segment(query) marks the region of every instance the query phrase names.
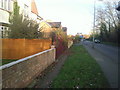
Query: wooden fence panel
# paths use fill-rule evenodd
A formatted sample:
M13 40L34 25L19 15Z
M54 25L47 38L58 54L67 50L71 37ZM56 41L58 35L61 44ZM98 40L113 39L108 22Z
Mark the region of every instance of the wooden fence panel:
M2 39L2 59L19 59L32 55L45 50L50 49L52 43L50 39Z

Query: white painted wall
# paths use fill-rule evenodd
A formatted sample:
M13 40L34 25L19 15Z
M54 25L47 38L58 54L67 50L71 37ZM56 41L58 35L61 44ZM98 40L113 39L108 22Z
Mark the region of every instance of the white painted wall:
M0 0L0 22L6 23L9 24L9 13L13 11L13 0L6 0L6 2L5 4L5 0L3 0L3 8L2 5L2 0Z
M37 19L37 15L31 12L30 17L30 19L37 21L39 24L39 21Z
M25 14L27 10L28 16L29 18L31 11L31 0L17 0L18 4L18 5L20 8L20 14L26 15ZM26 10L25 5L28 6Z
M8 12L4 10L0 9L0 22L7 23L9 23L9 12Z
M38 23L41 22L37 19L37 15L31 12L31 0L17 0L18 2L19 7L20 5L20 14L24 14L22 15L24 16L26 12L25 9L25 5L29 6L28 7L27 11L28 13L28 17L33 20L37 21Z
M30 19L36 20L37 22L39 22L39 20L37 20L37 15L31 12L31 0L17 0L18 3L18 6L20 6L20 14L22 14L25 15L25 13L28 13L28 16ZM3 23L9 23L9 12L6 10L0 7L0 22L3 22ZM10 5L11 6L11 10L10 10L11 12L13 11L13 0L11 0L11 3L10 3L11 5ZM28 6L26 10L25 5ZM1 5L1 2L0 2L0 5ZM1 0L0 0L1 1ZM3 1L4 1L4 0Z

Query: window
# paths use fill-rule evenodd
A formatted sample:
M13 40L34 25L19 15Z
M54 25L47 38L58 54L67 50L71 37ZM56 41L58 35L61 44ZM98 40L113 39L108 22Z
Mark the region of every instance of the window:
M28 7L25 3L24 6L24 16L28 17Z
M10 11L11 11L12 7L12 1L10 0L0 0L0 8Z
M7 10L7 0L4 0L4 9Z
M8 27L2 26L0 26L0 38L8 38L8 36L10 31L9 31Z
M2 0L0 0L0 8L2 8Z
M8 0L8 10L11 11L11 0Z
M4 4L3 0L0 0L0 8L1 8L5 7L2 5Z

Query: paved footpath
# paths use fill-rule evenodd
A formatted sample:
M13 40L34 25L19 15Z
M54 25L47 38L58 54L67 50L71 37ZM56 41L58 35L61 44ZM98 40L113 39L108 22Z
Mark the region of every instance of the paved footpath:
M104 74L108 80L109 84L110 84L111 88L118 88L118 63L113 63L111 59L111 58L104 54L95 49L92 48L87 44L82 43L83 45L90 54L97 62L100 66L101 68L104 73Z

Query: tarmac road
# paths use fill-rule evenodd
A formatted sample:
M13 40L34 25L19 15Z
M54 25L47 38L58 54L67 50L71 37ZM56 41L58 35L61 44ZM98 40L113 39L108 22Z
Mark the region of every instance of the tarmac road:
M93 43L89 41L85 41L81 43L83 44L83 45L87 50L94 59L95 57L95 59L100 66L104 73L104 74L108 80L109 84L110 84L111 88L118 88L118 47L114 47L106 45L100 44L98 44L94 43L94 48L92 48Z

